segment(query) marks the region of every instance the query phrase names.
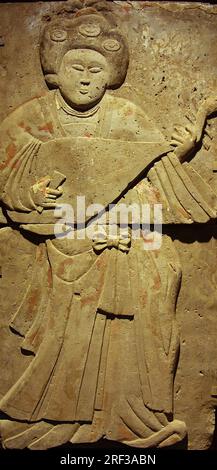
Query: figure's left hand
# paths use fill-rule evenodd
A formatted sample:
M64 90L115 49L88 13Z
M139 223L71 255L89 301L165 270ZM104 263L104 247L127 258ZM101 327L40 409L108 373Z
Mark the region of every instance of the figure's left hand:
M204 100L197 111L193 115L193 113L185 115L189 122L185 127L179 126L174 127L175 132L172 136L171 145L175 147L174 152L181 162L182 162L195 147L198 142L202 141L204 134L207 134L209 137L209 131L207 128L207 120L212 114L217 113L217 94L210 96Z
M192 125L187 126L183 127L181 126L177 126L174 128L175 132L172 136L171 144L174 148L174 152L181 162L182 162L187 155L194 149L198 141L198 139L197 126L192 123Z

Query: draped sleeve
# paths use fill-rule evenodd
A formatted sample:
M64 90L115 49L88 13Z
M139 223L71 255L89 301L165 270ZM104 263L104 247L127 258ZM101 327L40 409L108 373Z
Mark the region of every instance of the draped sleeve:
M149 171L146 180L142 182L139 188L140 197L147 202L154 204L162 203L163 223L183 223L190 224L194 222L199 223L206 223L211 220L216 219L217 213L217 194L206 179L203 174L194 168L191 163L184 162L182 165L174 153L170 153L159 161L155 163Z
M21 106L14 111L4 120L0 127L0 202L8 209L23 212L30 212L36 209L30 194L30 186L35 183L30 176L32 166L43 141L49 140L50 134L49 123L46 124L46 118L43 114L40 101L44 98L36 98Z

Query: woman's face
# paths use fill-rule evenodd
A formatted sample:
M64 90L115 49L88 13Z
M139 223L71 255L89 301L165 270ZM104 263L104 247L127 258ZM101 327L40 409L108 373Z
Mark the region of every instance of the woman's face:
M109 66L104 56L96 51L87 49L77 49L68 51L64 56L59 71L57 79L60 92L69 105L78 109L88 109L92 107L101 100L105 92L109 79Z

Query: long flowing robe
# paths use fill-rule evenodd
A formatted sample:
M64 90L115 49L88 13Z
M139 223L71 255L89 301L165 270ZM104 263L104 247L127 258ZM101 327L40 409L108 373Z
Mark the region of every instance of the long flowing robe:
M28 188L40 177L55 170L66 172L66 203L74 203L72 185L80 184L75 191L86 189L88 203L101 201L105 206L115 201L117 205L122 203L155 204L162 202L166 221L190 223L194 221L203 223L216 216L216 196L211 188L189 164L181 165L174 155L165 156L151 168L146 179L142 178L143 171L158 157L169 149L163 138L141 110L127 100L106 96L99 110L91 118L70 120L63 125L58 116L54 92L50 93L25 104L6 119L2 126L1 187L1 200L8 219L21 225L27 235L32 232L43 236L37 246L33 273L25 295L9 326L13 332L23 337L20 354L32 354L32 361L17 381L8 390L0 401L0 408L6 417L0 421L3 446L11 447L47 448L69 441L75 443L96 441L102 437L123 442L139 443L143 446L160 445L172 432L178 433L180 429L169 430L173 419L173 385L179 342L175 313L176 303L181 281L181 267L170 237L164 236L160 250L150 251L143 248L149 241L142 238L132 240L130 250L124 251L108 244L97 253L90 239L55 240L49 232L54 225L53 210L38 211ZM98 138L99 152L95 152L92 165L75 156L76 145L82 145L82 159L89 145L93 157L93 141ZM75 138L72 155L60 151L60 147ZM105 156L110 155L108 170L105 175ZM103 172L97 181L100 170L100 157L103 161ZM72 173L75 163L79 178ZM52 157L61 154L63 160ZM118 158L114 152L119 147Z

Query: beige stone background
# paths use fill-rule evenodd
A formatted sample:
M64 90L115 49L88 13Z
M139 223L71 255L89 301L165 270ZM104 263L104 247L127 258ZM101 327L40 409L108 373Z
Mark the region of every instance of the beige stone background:
M123 30L128 36L131 58L129 70L125 83L122 88L113 93L127 98L140 105L169 139L175 124L186 125L185 113L194 109L207 96L217 91L217 5L210 6L206 3L129 1L113 1ZM216 224L204 225L166 227L165 231L173 237L181 259L183 270L183 281L177 307L177 314L181 335L181 347L174 392L176 417L186 421L189 433L188 444L190 449L205 449L211 447L215 425L215 409L217 398L211 396L212 387L217 387L217 295L216 291L217 279L216 267L217 263L217 233ZM42 16L53 12L61 2L35 2L0 4L0 120L23 102L37 96L46 89L40 69L38 46ZM14 230L3 228L0 232L0 250L2 273L0 280L0 292L7 301L0 317L0 340L4 342L5 357L9 369L13 370L14 379L21 374L20 365L15 358L20 339L16 335L16 345L13 334L8 333L8 318L12 316L21 299L27 282L31 273L32 261L37 241L33 244ZM197 163L201 168L207 165L214 185L217 166L217 124L213 119L211 126L213 137L209 151L201 151L196 158ZM20 256L24 262L25 270L20 271ZM29 359L28 355L25 359L27 364ZM217 439L213 446L217 447Z

